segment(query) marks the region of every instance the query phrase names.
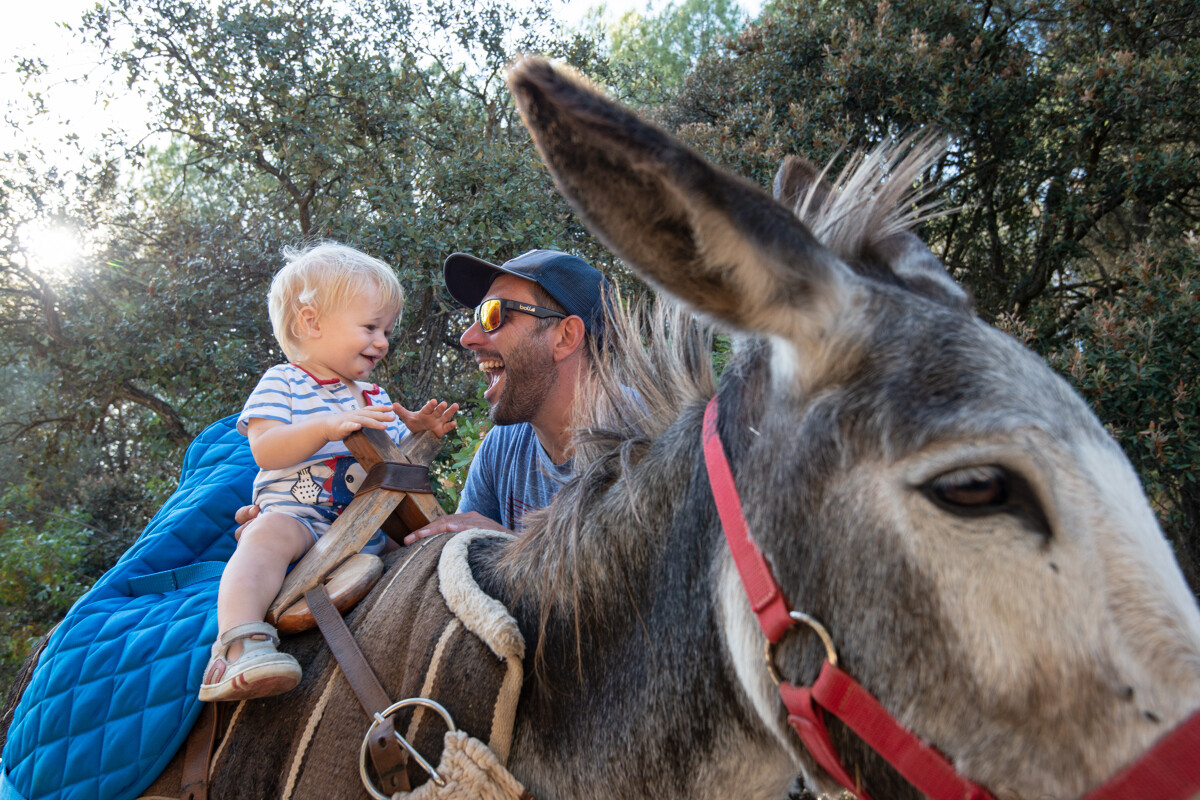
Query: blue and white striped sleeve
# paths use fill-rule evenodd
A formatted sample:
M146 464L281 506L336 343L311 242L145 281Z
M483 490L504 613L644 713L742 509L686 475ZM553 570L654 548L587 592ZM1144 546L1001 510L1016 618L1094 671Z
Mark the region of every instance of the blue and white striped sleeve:
M276 365L266 372L250 395L237 421L237 430L244 435L247 433L249 420L258 418L274 420L290 424L293 418L292 389L283 365Z

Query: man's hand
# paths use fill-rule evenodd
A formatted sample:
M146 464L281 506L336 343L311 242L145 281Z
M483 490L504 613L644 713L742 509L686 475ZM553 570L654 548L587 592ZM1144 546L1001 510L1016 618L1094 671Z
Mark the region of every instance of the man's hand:
M247 524L257 517L260 513L260 509L257 505L241 506L235 513L234 517L239 526L235 531L235 539L239 539Z
M439 439L458 425L453 418L459 409L458 403L449 405L444 401L439 402L431 399L418 411L410 411L398 403L393 403L392 408L399 419L413 433L429 430Z
M404 539L404 544L409 545L420 539L448 532L455 532L474 529L484 529L512 533L497 522L477 512L471 512L447 515L439 517L426 526L410 533Z

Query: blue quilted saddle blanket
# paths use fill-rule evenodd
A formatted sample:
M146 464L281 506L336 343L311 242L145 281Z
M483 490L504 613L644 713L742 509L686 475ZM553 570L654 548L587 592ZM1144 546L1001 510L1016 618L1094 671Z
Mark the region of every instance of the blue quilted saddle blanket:
M15 713L3 752L0 799L122 800L138 796L165 767L186 738L202 707L196 697L217 627L216 606L219 573L234 550L234 511L249 502L256 470L246 438L235 431L236 415L211 424L187 449L178 488L123 557L74 605L52 635Z

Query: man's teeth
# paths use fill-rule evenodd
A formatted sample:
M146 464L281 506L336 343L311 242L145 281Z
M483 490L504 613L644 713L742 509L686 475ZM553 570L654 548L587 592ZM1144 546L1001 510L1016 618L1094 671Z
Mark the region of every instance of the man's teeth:
M498 360L487 360L478 362L478 367L480 371L488 372L498 370L503 368L503 362Z

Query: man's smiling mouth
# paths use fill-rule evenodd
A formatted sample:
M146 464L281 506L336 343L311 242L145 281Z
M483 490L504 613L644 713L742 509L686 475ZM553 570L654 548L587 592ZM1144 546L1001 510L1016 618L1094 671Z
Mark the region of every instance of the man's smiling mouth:
M478 369L486 375L488 379L488 389L493 388L504 371L504 364L502 360L496 359L487 359L478 361Z

